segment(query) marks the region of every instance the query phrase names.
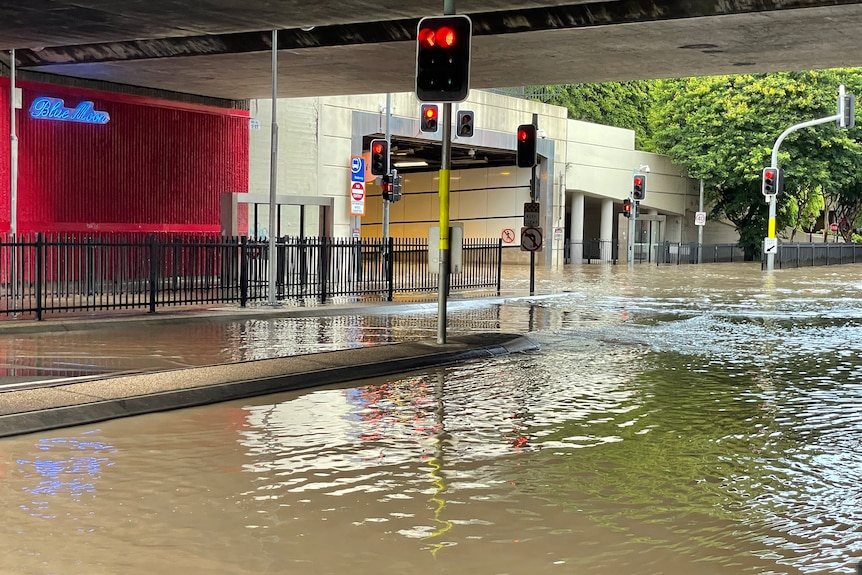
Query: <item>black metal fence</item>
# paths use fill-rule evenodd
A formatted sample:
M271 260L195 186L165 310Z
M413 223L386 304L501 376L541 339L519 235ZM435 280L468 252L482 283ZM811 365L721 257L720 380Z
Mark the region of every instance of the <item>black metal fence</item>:
M774 264L776 269L829 265L836 265L858 263L862 263L862 244L848 243L778 243Z
M700 254L700 263L729 263L745 261L745 249L735 244L708 244L700 245L695 242L683 243L666 242L658 247L662 250L657 260L658 265L698 264Z
M144 309L154 313L158 307L236 302L242 306L268 298L270 265L275 264L277 300L316 300L322 302L340 297L394 300L395 294L437 291L437 270L428 269L428 239L278 238L275 258L270 258L268 241L238 237L172 235L84 237L38 235L0 238L0 314L21 314L41 320L46 313L107 310ZM502 242L498 240L467 239L462 246L462 270L450 277L450 292L483 287L500 291Z
M654 263L663 265L698 264L698 249L701 253L701 263L741 262L745 260L744 249L735 244L707 244L699 246L696 242L688 243L664 242L666 243L635 243L633 247L633 258L635 263ZM573 262L579 260L584 263L626 263L625 246L620 250L617 240L589 240L582 242L570 242L566 244L566 262Z

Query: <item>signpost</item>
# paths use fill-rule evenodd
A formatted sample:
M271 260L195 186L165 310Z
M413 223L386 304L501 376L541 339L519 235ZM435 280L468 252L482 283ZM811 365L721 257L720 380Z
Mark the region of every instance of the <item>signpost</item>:
M542 250L543 236L541 228L525 226L521 230L521 251L527 251L533 253Z
M352 182L351 187L351 216L361 216L365 215L365 182Z
M361 156L352 156L351 159L351 216L365 216L365 159Z

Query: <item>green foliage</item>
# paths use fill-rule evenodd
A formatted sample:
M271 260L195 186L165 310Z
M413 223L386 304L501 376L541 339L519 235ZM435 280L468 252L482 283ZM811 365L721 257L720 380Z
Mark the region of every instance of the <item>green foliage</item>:
M595 84L571 84L554 87L550 92L550 97L546 99L549 103L565 107L568 111L569 118L584 121L634 130L636 135L636 146L640 149L650 151L652 147L651 136L652 131L649 122L649 112L653 102L651 91L652 82L642 81L621 82L611 82Z
M650 115L656 152L669 154L676 163L687 167L691 176L704 179L715 217L724 217L734 223L740 235L740 245L752 252L758 251L766 230L768 210L760 191L762 168L769 165L774 142L786 128L802 122L835 115L838 84L843 83L853 92L862 87L862 69L848 69L755 75L724 76L657 81L651 86L655 102ZM822 209L824 198L840 203L851 190L854 200L847 203L845 221L854 223L862 212L862 188L856 168L862 158L862 148L855 140L859 130L840 130L831 123L797 131L786 137L780 148L779 163L784 173L785 193L778 196L778 227L810 225L810 215Z

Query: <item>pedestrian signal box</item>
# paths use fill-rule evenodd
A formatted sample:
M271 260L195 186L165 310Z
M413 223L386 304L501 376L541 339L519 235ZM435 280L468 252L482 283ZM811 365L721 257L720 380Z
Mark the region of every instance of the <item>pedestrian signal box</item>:
M388 141L384 139L376 139L371 141L370 146L371 157L370 162L370 170L373 175L382 175L386 174L388 169L389 145Z
M637 174L633 176L632 199L636 201L641 201L645 199L646 190L647 182L647 178L645 174Z
M762 182L762 194L765 196L773 196L777 194L781 191L781 173L778 168L768 167L763 169Z
M516 152L517 166L523 168L531 168L537 165L537 128L532 124L523 124L518 127L516 135Z

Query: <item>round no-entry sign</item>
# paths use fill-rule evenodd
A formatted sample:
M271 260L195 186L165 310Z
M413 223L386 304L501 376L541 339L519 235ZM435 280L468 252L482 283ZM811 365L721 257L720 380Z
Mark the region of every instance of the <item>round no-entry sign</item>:
M832 223L830 226L831 233L832 232L837 232L838 230L838 224L836 223Z
M351 188L351 195L353 200L359 201L364 199L365 193L365 187L363 182L353 182Z

